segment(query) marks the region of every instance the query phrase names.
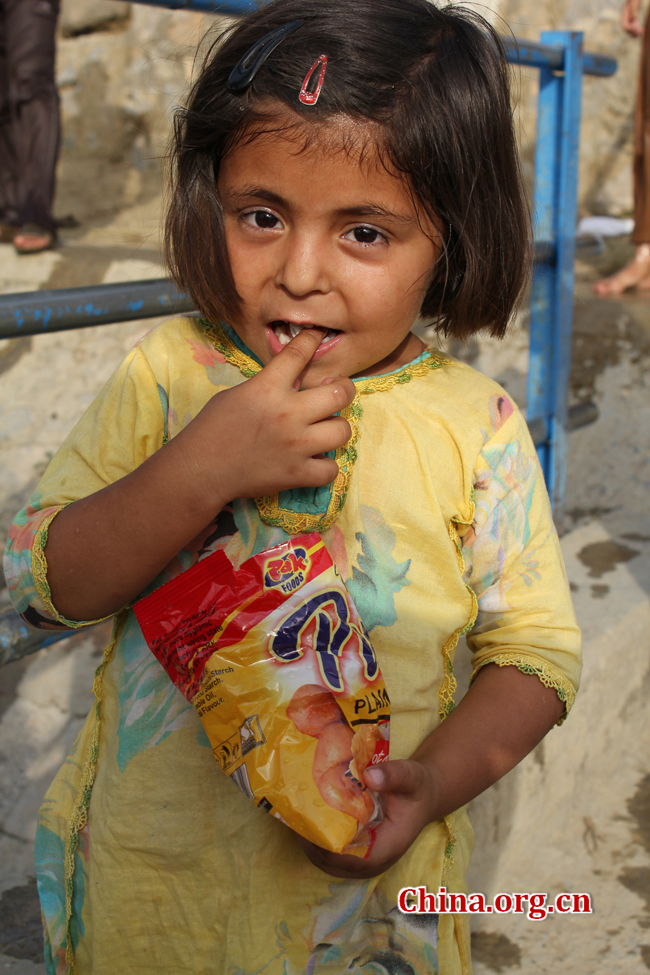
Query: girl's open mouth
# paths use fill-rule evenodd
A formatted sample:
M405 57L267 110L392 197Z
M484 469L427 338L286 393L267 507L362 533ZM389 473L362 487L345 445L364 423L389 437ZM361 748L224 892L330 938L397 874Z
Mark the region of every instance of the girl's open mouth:
M267 332L272 352L277 355L303 328L322 327L313 325L303 325L285 321L272 321L267 328ZM328 329L323 336L313 358L319 358L327 352L343 334L340 330Z

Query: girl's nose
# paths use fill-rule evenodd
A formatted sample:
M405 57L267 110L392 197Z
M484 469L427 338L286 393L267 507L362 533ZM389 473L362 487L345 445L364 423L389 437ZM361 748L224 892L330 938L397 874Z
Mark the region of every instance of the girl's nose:
M276 284L296 297L303 297L313 293L327 293L331 288L331 274L327 266L326 248L322 241L297 234L294 239L287 240L276 275Z

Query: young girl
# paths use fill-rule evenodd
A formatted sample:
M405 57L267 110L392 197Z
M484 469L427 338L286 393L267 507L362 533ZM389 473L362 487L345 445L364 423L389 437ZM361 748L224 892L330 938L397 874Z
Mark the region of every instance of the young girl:
M514 144L505 59L495 34L485 22L458 7L437 8L425 0L274 0L234 27L214 48L177 124L173 189L167 228L169 265L204 317L172 320L151 331L125 360L52 461L35 494L12 528L5 568L17 609L36 626L76 628L115 614L114 634L94 683L98 702L43 803L36 849L49 974L298 975L345 972L469 973L468 921L462 916L402 913L396 903L404 886L462 891L473 835L463 806L520 761L572 705L579 675L579 638L543 482L525 423L502 389L485 377L423 345L411 329L419 314L457 338L485 329L502 336L526 275L527 221ZM130 605L219 548L236 565L297 533L319 531L374 643L392 705L391 761L365 772L365 784L385 795L386 816L367 860L315 848L246 799L218 768L197 715L147 648ZM467 632L477 679L455 711L452 661L458 637Z

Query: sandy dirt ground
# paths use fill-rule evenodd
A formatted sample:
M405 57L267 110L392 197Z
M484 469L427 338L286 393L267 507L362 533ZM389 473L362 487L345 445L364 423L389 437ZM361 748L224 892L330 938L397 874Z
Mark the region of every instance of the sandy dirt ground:
M593 915L555 918L535 923L514 914L481 919L473 934L476 975L521 971L533 975L561 970L579 975L631 975L650 967L650 748L648 719L650 602L650 298L635 294L615 301L596 301L590 290L595 276L623 264L632 246L624 239L609 243L602 257L578 264L571 400L596 399L601 412L597 422L570 435L564 551L579 618L585 632L586 662L583 689L569 722L549 735L525 763L471 805L478 845L469 887L492 895L500 890L585 891L593 896ZM90 707L92 675L107 634L99 627L0 670L0 974L33 975L44 972L33 862L33 839L39 802ZM48 460L131 345L157 321L148 321L0 342L0 534L29 496ZM81 228L63 233L60 249L35 257L16 257L10 245L0 245L0 291L7 292L153 277L163 273L159 255L160 187L152 184L142 203L97 218L86 212ZM527 356L526 311L503 344L483 341L452 350L501 382L523 407ZM458 648L459 695L467 678L467 659ZM0 589L0 608L7 607L6 590Z

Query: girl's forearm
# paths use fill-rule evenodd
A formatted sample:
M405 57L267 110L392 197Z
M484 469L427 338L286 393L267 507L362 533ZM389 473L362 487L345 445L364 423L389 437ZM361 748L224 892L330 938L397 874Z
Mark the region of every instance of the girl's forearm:
M351 433L349 423L337 414L352 402L357 392L351 380L340 378L308 390L298 390L299 380L323 336L323 329L305 328L255 378L213 395L195 418L175 437L130 474L93 495L66 508L52 521L47 545L48 577L54 607L69 620L88 620L110 615L130 603L189 541L196 537L233 498L255 498L298 486L318 486L331 482L339 471L334 460L323 455L347 442Z
M461 807L481 793L518 764L543 738L561 716L564 706L554 689L544 686L536 676L522 673L514 666L499 667L491 663L480 671L472 686L451 715L425 740L412 757L429 769L434 785L433 805L431 819L439 819Z
M100 491L65 508L51 523L46 550L48 578L53 604L61 615L75 621L101 618L112 614L131 602L194 537L209 524L218 512L231 499L196 491L194 473L179 441L173 440L131 473Z

